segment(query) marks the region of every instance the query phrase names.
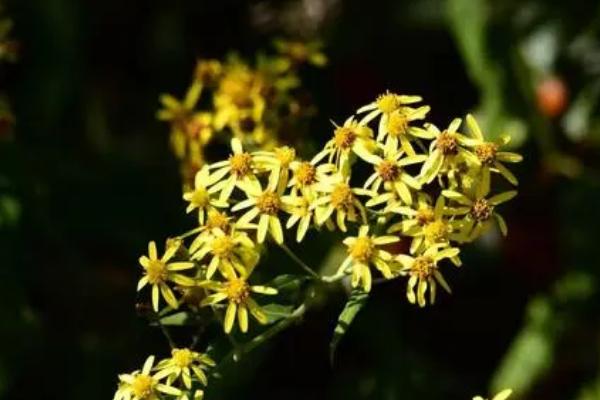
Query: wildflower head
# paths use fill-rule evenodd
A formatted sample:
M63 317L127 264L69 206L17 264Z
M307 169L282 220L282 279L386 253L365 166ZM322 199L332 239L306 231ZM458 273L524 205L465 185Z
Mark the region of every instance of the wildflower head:
M483 143L475 147L475 153L477 157L483 164L487 165L491 165L495 160L498 147L495 143Z
M298 182L301 186L308 186L316 182L316 170L315 166L310 163L311 162L303 161L295 171L295 177Z
M190 366L194 360L194 355L187 347L182 349L173 349L171 354L174 364L180 368L185 368Z
M334 134L334 142L336 147L343 150L351 148L355 141L357 137L357 135L353 128L348 126L342 126L336 128Z
M212 241L211 246L211 252L216 256L222 258L226 258L230 256L235 248L235 244L233 240L230 236L226 235L221 235L223 236L218 236Z
M225 292L227 296L230 301L236 304L241 304L245 302L249 298L250 294L250 287L244 279L240 278L234 278L225 283Z
M196 188L191 197L190 202L191 203L197 207L202 208L204 208L209 205L210 201L210 197L208 192L205 188L201 187L197 187L199 188Z
M351 207L354 199L351 189L349 185L345 183L338 183L334 188L331 194L331 203L335 208L342 207L346 208Z
M168 273L167 266L165 262L159 259L151 259L148 261L148 265L146 269L146 274L148 278L148 282L151 284L158 284L166 281Z
M279 147L274 150L275 156L283 168L287 168L291 162L295 159L296 153L295 149L287 146L282 146L284 147Z
M400 168L392 161L388 160L384 160L376 166L375 169L377 173L384 181L391 182L396 181L400 173Z
M131 383L131 389L136 399L148 399L152 397L155 392L154 388L156 384L155 379L150 376L146 374L137 374L133 379Z
M429 223L433 221L435 218L435 214L433 209L429 207L422 207L417 211L416 218L417 222L418 220L419 225L424 226Z
M195 72L195 78L204 84L208 84L214 82L218 77L221 73L222 69L221 63L216 60L206 60L202 61L198 61Z
M229 157L229 164L232 172L238 177L243 177L247 175L251 172L252 162L252 158L250 154L246 152L241 152L243 153L234 154Z
M353 259L359 262L363 263L367 263L371 258L374 252L375 248L374 244L371 238L365 236L363 237L358 237L353 243L348 246L348 252Z
M224 232L228 232L229 228L229 219L227 215L215 209L209 210L206 224L206 228L209 229L217 228Z
M493 206L489 204L486 199L479 199L474 201L471 207L470 214L476 221L485 221L489 219L492 215L493 211Z
M424 234L426 239L431 242L439 242L445 239L449 231L449 227L447 223L440 219L441 220L436 220L425 225L424 230Z
M256 206L262 214L274 215L278 212L281 207L281 201L279 196L277 193L270 191L266 191L257 198L256 202Z
M445 130L438 136L436 143L436 148L440 150L444 155L455 155L458 151L458 147L457 140L454 134L449 132Z
M401 113L400 111L396 111L391 114L388 121L388 132L393 136L400 136L406 133L408 126L408 120L405 114Z
M422 279L426 279L432 275L435 268L434 260L428 256L421 256L416 258L412 266L411 270L411 274L417 276Z
M397 95L387 92L379 96L376 100L376 104L378 109L382 112L387 114L391 113L397 109L400 105Z

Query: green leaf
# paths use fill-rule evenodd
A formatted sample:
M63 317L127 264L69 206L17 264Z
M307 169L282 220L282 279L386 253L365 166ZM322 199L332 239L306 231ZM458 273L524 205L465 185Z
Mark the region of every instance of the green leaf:
M280 292L291 292L299 290L304 282L308 280L307 276L289 274L285 274L276 277L270 282L265 286L276 288Z
M264 311L268 318L268 324L271 324L280 320L287 318L291 316L293 311L293 307L288 305L283 305L273 303L262 306L263 311Z
M188 325L192 318L190 313L186 311L180 311L182 312L177 312L173 314L168 315L160 319L161 325L172 326L181 326Z
M334 330L333 338L330 343L330 362L333 364L336 349L341 339L346 333L355 317L365 304L368 298L369 294L359 289L354 289L345 306L338 318L337 324Z

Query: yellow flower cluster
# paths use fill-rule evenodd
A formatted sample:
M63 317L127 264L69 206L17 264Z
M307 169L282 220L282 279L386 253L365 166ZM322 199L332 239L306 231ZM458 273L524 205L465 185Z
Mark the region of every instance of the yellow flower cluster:
M198 386L207 386L208 380L205 370L215 366L215 362L207 355L193 351L187 348L174 348L171 353L171 357L160 361L154 366L155 356L148 357L141 370L137 370L131 373L119 375L119 386L112 400L157 400L166 395L174 396L179 400L199 400L203 398L203 391Z
M210 310L229 335L237 325L242 333L248 332L250 316L260 324L268 324L267 314L255 299L279 294L275 288L251 283L253 273L259 266L263 246L270 242L289 252L285 242L293 239L301 243L312 228L358 233L343 240L348 253L333 277L323 277L311 270L311 278L329 282L348 277L353 287L368 293L372 288L374 271L385 280L405 278L407 300L422 307L435 301L438 285L450 293L450 288L441 272L445 263L461 266L459 246L476 239L496 223L503 235L507 230L505 221L497 212L497 206L516 196L515 189L493 194L491 188L497 184L517 185L516 178L503 164L522 161L520 156L500 149L508 142L504 139L497 142L486 141L475 119L471 115L466 116L467 133L461 130L462 121L456 118L444 130L424 121L429 110L418 96L406 96L387 92L340 125L334 124L332 137L315 156L307 160L300 158L293 147L277 146L269 150L248 151L241 138L233 135L228 158L205 165L195 174L194 185L184 193L188 212L197 213L198 227L168 242L164 254L160 257L153 241L149 244L148 255L139 259L144 274L138 283L138 291L150 285L153 309L161 314L161 297L171 310L185 303L193 310L204 307ZM119 399L147 399L138 394L160 391L179 379L188 389L192 370L203 384L206 380L192 367L187 369L172 361L158 363L164 372L151 375L144 368L140 376L148 376L144 391L133 385L135 374L124 377ZM164 373L171 377L165 386L159 382Z
M198 61L193 78L184 98L180 100L171 95L162 95L160 99L163 108L157 112L158 119L169 122L171 127L170 134L171 145L180 162L185 185L192 183L195 174L205 163L205 147L215 139L235 137L251 148L273 148L278 144L283 129L295 129L301 121L312 113L310 107L303 103L297 92L300 82L297 69L304 64L319 66L325 65L326 59L317 43L307 43L281 40L275 42L276 55L259 57L254 67L233 54L223 62L212 59Z

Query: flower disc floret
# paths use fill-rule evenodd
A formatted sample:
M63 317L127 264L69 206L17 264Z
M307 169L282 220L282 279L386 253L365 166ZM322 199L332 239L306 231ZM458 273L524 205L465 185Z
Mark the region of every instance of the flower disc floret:
M494 143L483 143L476 146L475 149L475 154L482 164L489 165L493 165L496 158L497 151L498 149L498 145Z
M311 185L316 182L316 167L309 162L305 161L300 164L295 173L295 177L298 182L303 186L307 186Z
M386 182L393 182L397 180L400 174L400 169L395 162L388 160L384 160L376 166L375 169L378 175Z
M373 255L375 249L375 245L370 237L358 237L355 242L348 246L348 252L353 259L357 261L362 263L366 263L370 260Z
M241 304L245 302L249 298L250 294L250 287L244 279L240 278L234 278L225 283L225 292L229 300L237 304Z
M397 111L391 114L389 118L387 128L390 135L398 137L407 133L408 125L409 122L407 116L401 112Z
M234 154L229 157L229 162L231 170L237 177L243 177L247 175L251 172L252 166L252 158L250 154L246 152L242 152L244 153Z
M336 208L341 207L351 207L353 203L354 197L352 191L350 187L347 183L340 183L336 185L331 193L331 201L332 205Z
M376 102L377 108L382 112L387 114L392 112L399 108L400 104L398 97L394 94L388 92L377 97Z
M491 218L493 211L493 206L490 205L486 199L479 199L474 201L471 207L470 214L475 220L483 222Z
M259 196L256 201L256 206L262 214L274 215L278 212L281 207L281 200L278 194L274 192L270 191L266 191Z
M334 142L336 147L340 149L348 149L352 147L357 138L357 134L352 127L346 126L336 127L334 134Z
M455 135L447 131L443 131L437 138L436 147L445 155L452 155L457 154L458 150L458 143Z
M412 266L411 270L411 274L418 276L421 279L425 279L430 277L435 269L434 261L431 257L427 256L421 256L416 258Z
M141 399L147 399L154 395L154 388L156 384L156 380L150 376L145 374L140 374L135 376L131 384L132 392L136 398Z

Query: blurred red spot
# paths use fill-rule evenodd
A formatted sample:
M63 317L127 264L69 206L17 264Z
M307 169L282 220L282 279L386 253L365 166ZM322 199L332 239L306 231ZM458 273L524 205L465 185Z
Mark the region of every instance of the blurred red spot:
M536 89L537 104L540 111L546 116L552 118L559 116L566 108L568 101L568 89L563 80L556 77L549 77L539 83Z

